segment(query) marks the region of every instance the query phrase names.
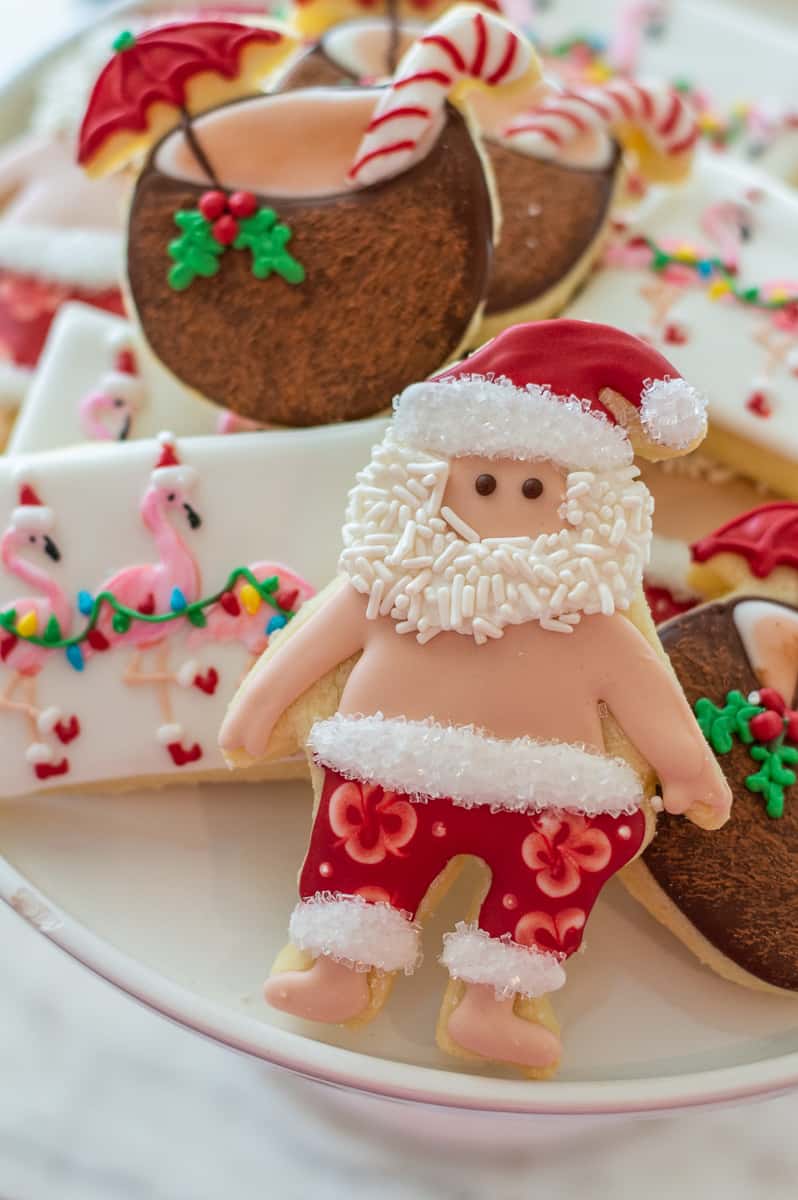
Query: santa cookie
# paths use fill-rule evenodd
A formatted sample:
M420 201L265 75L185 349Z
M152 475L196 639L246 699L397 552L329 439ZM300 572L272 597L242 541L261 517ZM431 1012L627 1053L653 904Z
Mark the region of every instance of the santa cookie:
M439 1045L457 1056L510 1063L532 1074L550 1075L560 1057L560 1043L546 997L565 983L564 961L580 947L588 915L606 881L640 852L653 833L652 795L657 771L667 807L713 829L728 816L729 792L658 646L640 588L651 532L650 499L633 463L633 443L644 453L681 453L699 442L705 425L702 400L659 353L610 327L563 321L516 327L431 381L410 386L396 399L394 421L350 494L339 580L304 612L273 654L267 654L235 697L222 730L221 743L234 764L259 761L273 745L307 745L313 766L316 810L287 947L265 988L268 1002L298 1016L329 1022L364 1021L379 1012L397 971L413 972L421 954L420 924L467 854L482 860L491 876L469 915L446 937L441 961L450 977L438 1027Z
M457 61L445 75L429 72L430 45L419 46L405 59L394 89L322 87L274 95L260 95L201 111L165 134L148 158L135 188L129 220L128 281L136 317L155 355L188 386L250 419L301 426L365 416L384 407L385 398L458 355L478 323L488 279L495 229L490 187L470 125L455 103L469 86L528 87L538 76L537 62L529 43L496 15L465 7L443 17L437 29L457 48ZM134 119L109 112L116 76L150 49L143 36L110 65L98 82L83 128L81 155L88 163L119 162L119 139ZM169 36L190 47L197 69L216 70L209 52L221 39L230 62L258 32L201 35L199 26L185 25ZM171 95L180 92L184 75L183 55L158 59ZM404 86L405 103L397 107L396 96Z
M729 599L705 604L665 624L660 631L662 642L735 797L729 824L711 837L665 814L659 824L656 838L643 857L624 872L622 879L632 894L706 964L729 980L752 987L798 992L798 890L795 865L798 848L798 696L798 607L780 600L737 595Z
M178 435L241 432L252 424L199 398L182 385L153 358L132 323L82 304L66 304L55 319L24 406L16 421L8 446L10 454L66 447L84 442L115 442L155 436L166 427Z
M619 230L607 250L603 264L567 312L573 317L610 319L661 348L706 392L709 403L709 431L705 449L713 458L791 498L798 498L798 277L784 249L798 236L798 201L793 193L751 167L707 155L699 158L689 180L682 188L652 192Z
M3 764L0 798L53 788L146 786L214 778L227 773L216 744L219 722L241 679L268 642L294 618L302 603L335 569L337 522L352 474L365 459L373 436L368 422L355 429L216 437L111 442L0 460L0 754ZM267 774L288 777L306 773L305 761L289 753L280 755ZM301 518L309 479L318 503L311 530Z

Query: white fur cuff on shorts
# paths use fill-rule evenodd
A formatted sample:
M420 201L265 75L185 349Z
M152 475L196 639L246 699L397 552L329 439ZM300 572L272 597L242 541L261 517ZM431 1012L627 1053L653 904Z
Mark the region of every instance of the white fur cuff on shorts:
M518 944L507 938L494 938L474 925L459 922L454 932L444 934L444 948L440 960L452 978L469 983L489 984L494 986L497 997L504 998L519 994L529 997L538 997L561 988L567 978L560 958L556 955Z
M325 955L361 971L375 969L390 972L402 970L407 974L411 974L421 961L420 928L406 914L384 902L369 902L360 897L328 893L319 893L297 904L290 919L289 931L292 944L315 955Z

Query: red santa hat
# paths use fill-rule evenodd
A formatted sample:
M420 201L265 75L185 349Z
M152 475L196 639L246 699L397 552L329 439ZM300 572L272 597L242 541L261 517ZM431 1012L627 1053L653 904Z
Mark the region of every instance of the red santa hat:
M166 489L179 489L184 490L192 486L196 482L197 472L193 467L181 463L177 451L174 435L163 431L158 438L161 445L161 450L159 458L151 474L152 481L155 486Z
M11 524L14 529L32 533L42 533L52 529L54 522L54 514L49 507L44 506L32 485L24 482L19 487L17 507L13 510Z
M631 463L633 452L630 434L634 425L635 448L645 456L657 457L656 448L671 454L687 452L700 442L706 431L706 401L661 354L643 340L613 327L596 323L562 319L512 326L465 360L427 381L409 387L395 400L394 431L398 441L424 448L448 458L471 454L489 457L521 459L547 458L568 469L610 469ZM608 391L618 394L629 408L612 412Z
M139 376L136 357L125 331L118 331L110 340L111 348L113 352L113 365L103 375L101 381L101 389L104 393L133 402L139 398L142 390L142 384Z

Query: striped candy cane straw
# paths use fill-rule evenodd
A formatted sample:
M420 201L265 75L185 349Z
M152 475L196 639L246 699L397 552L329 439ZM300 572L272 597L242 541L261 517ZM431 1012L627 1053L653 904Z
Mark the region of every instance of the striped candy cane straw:
M349 171L350 180L363 186L400 173L417 158L419 142L442 115L446 100L458 95L466 82L475 80L492 87L519 83L526 78L531 88L540 76L539 62L531 46L522 34L497 15L464 5L451 10L431 26L428 32L410 47L398 67L391 85L378 102Z
M694 118L679 93L669 87L648 87L626 79L619 79L602 86L571 89L553 96L531 109L519 113L502 131L501 137L522 152L539 158L555 159L563 154L571 143L581 136L593 132L607 133L622 125L635 127L661 156L674 158L691 149L698 136L698 128Z

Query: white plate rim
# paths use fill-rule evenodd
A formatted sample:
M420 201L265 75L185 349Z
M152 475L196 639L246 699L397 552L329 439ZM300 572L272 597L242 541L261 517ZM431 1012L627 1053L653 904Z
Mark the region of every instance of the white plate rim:
M644 1079L575 1082L567 1081L535 1082L466 1074L383 1059L328 1044L232 1012L171 981L99 937L52 902L6 859L0 857L0 899L57 947L105 981L173 1022L227 1047L317 1081L391 1099L480 1112L555 1116L590 1116L653 1113L736 1102L782 1093L798 1086L798 1051L744 1064Z

